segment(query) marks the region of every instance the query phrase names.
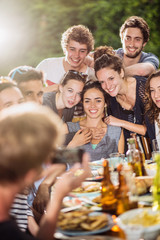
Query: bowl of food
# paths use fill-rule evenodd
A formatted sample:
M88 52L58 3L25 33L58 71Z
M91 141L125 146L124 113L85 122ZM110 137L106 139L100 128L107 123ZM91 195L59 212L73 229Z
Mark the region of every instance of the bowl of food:
M122 230L124 231L128 240L136 240L141 238L147 240L154 240L159 235L160 231L160 211L153 211L152 208L140 208L136 209L130 210L120 215L117 219L117 223Z

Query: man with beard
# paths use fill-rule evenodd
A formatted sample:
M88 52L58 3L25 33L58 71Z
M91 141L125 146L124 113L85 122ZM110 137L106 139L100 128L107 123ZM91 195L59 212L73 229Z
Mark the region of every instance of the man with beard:
M127 19L121 27L120 30L120 35L122 44L122 48L119 48L116 52L123 60L126 75L131 76L146 76L146 77L152 73L155 69L158 69L159 65L159 61L157 57L153 54L151 53L147 53L142 51L149 39L149 29L148 25L144 19L140 17L136 16L132 16Z

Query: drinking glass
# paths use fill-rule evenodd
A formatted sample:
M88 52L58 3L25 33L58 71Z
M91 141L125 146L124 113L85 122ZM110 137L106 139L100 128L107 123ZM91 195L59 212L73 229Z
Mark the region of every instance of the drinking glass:
M108 156L110 156L109 161L109 166L110 170L111 180L114 185L118 185L119 181L118 183L118 175L117 166L121 163L123 164L125 160L123 159L125 159L125 155L120 153L112 153Z
M160 152L160 139L153 139L152 142L153 152Z

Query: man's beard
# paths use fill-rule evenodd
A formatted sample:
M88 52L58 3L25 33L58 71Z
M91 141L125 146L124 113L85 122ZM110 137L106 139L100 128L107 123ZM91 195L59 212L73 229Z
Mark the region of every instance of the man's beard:
M139 55L140 55L143 48L142 46L141 49L133 54L127 53L128 54L124 54L129 58L135 58Z

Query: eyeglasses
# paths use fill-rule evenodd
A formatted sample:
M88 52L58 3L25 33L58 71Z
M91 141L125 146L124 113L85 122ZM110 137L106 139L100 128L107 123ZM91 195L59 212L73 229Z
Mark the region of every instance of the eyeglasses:
M83 78L86 79L88 75L82 72L79 72L75 70L70 70L67 72L72 73L78 75Z
M26 74L28 71L32 69L32 67L27 66L23 66L14 70L10 77L12 79L14 79L14 77L17 72L22 75L22 74Z

